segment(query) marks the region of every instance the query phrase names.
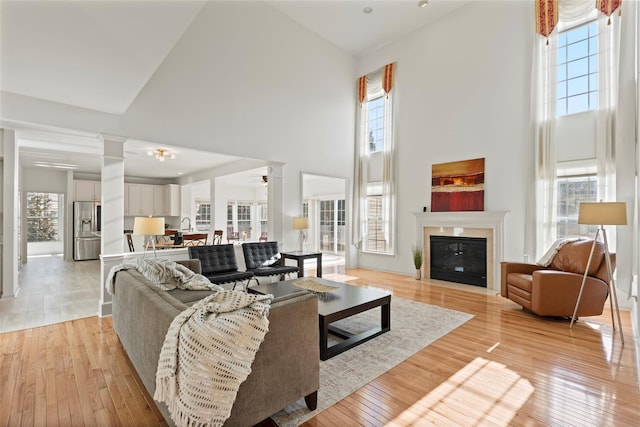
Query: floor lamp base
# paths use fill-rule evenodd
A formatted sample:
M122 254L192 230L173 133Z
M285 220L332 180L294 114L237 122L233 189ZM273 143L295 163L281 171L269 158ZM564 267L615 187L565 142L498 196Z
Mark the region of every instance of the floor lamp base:
M587 274L589 270L598 236L602 231L605 253L604 252L608 276L609 297L611 309L612 323L614 334L615 336L616 325L616 321L614 317L614 309L617 316L618 327L622 344L624 345L624 340L615 284L612 272L609 248L606 232L603 226L600 226L597 230L591 249L578 296L570 324L571 329L577 318L576 316L580 303L586 280Z

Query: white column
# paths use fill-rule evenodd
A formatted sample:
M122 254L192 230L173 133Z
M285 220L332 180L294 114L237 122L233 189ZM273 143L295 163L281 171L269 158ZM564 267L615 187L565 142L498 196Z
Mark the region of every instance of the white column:
M280 163L270 163L267 168L268 172L268 234L269 240L278 241L280 250L284 250L283 246L283 194L282 173L284 164Z
M73 227L73 204L75 197L74 190L75 192L74 183L74 176L73 171L69 170L67 173L67 177L66 192L67 196L65 199L65 215L64 252L64 261L73 261L73 248L74 244Z
M19 288L18 280L19 258L18 219L19 175L18 152L17 143L14 130L0 129L0 143L2 143L4 153L3 168L3 186L2 235L2 297L12 297L17 295Z
M101 257L123 253L124 225L124 145L127 138L110 135L101 135L104 145L104 150L101 180L101 231ZM99 310L100 316L111 315L111 296L107 293L104 285L107 274L104 259L101 258L101 272L100 283L101 294Z

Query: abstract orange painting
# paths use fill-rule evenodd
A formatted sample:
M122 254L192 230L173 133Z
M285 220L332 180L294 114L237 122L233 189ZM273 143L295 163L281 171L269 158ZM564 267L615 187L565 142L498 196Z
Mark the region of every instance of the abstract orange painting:
M436 212L467 211L484 211L484 180L485 158L452 162L432 165L431 211Z

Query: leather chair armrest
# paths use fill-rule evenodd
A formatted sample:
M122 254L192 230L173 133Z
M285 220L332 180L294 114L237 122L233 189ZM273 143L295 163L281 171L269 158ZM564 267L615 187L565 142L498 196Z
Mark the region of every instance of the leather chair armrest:
M512 273L531 274L535 271L545 269L545 267L535 264L524 263L514 262L510 262L503 261L501 264L501 295L506 298L508 297L507 284L507 278L508 274Z
M542 316L571 316L574 310L583 278L582 274L552 270L541 270L533 273L531 310L535 313ZM606 283L594 277L587 276L577 316L601 315L604 303L608 295L608 288Z

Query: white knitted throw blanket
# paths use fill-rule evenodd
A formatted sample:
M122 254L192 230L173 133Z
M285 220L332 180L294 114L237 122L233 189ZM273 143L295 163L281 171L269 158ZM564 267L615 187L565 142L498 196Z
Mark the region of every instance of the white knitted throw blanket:
M582 237L564 237L556 240L552 245L536 264L542 266L546 267L550 266L558 252L563 246L569 243L585 239Z
M179 426L199 427L222 426L229 416L239 388L251 372L251 365L268 329L268 314L272 296L248 294L241 291L221 290L195 304L178 315L171 323L160 354L156 376L156 390L153 399L166 403L173 421Z
M223 288L210 282L208 278L200 274L198 274L186 267L173 261L162 259L138 259L137 262L122 263L111 268L105 280L105 285L108 293L112 295L114 291L115 274L119 271L134 268L155 285L164 290L169 291L177 288L191 290L219 290Z

